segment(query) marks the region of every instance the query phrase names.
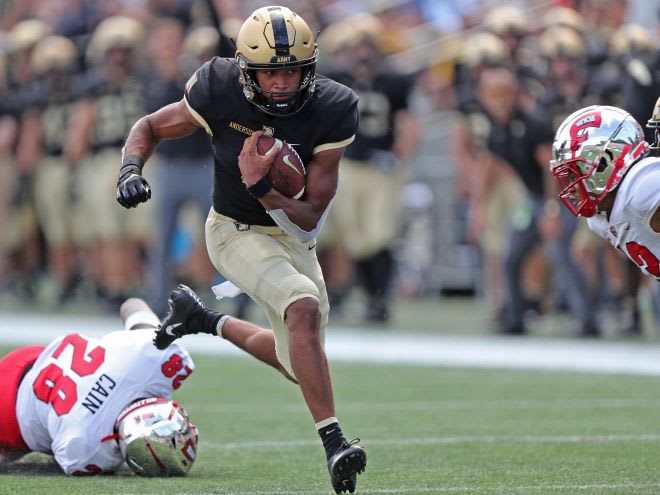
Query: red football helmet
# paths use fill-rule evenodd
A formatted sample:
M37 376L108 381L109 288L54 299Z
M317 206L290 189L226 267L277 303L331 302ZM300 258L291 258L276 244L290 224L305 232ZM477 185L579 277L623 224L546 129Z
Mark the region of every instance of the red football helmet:
M575 216L591 217L596 213L598 205L607 194L616 188L630 167L643 156L649 145L644 139L644 133L641 127L629 113L619 108L608 106L590 106L577 111L566 118L559 128L555 136L552 151L553 158L550 162L550 171L560 185L559 197Z

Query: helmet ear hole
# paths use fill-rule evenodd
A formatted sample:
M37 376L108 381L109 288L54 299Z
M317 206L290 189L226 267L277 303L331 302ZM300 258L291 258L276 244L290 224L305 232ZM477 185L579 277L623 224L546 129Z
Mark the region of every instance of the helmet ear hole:
M599 164L597 168L597 172L600 173L606 170L606 169L608 165L608 161L603 157L602 157L599 162ZM612 158L610 153L610 159Z

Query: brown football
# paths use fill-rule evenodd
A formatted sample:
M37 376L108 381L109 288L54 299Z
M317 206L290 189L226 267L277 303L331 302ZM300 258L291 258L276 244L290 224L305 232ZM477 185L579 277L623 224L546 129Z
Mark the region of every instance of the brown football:
M278 146L279 150L276 155L267 176L271 183L272 187L284 195L295 199L299 199L303 195L305 187L305 169L301 159L293 147L287 143L271 136L263 135L257 139L257 150L262 156L266 153L274 146Z

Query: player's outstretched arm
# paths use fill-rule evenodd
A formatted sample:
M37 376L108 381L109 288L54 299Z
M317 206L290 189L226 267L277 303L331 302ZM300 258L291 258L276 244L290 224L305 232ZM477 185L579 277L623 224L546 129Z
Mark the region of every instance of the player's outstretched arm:
M118 202L126 208L133 208L146 201L151 197L150 185L142 175L142 171L145 161L150 157L158 143L164 139L180 138L192 133L200 126L183 100L166 106L138 120L129 133L122 151L122 164L119 174L116 197Z

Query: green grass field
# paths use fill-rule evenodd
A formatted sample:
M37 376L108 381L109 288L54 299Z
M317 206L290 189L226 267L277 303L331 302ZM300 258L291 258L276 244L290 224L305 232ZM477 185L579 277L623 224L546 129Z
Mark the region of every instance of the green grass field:
M360 436L368 454L368 468L358 481L358 493L385 494L660 494L660 443L658 379L647 377L462 369L392 365L366 365L339 363L332 365L337 407L344 431L349 437ZM198 459L188 477L175 479L141 479L126 470L113 477L66 478L48 456L31 454L20 461L0 468L0 494L331 494L323 451L298 389L269 368L250 359L196 356L197 370L176 395L200 430Z

